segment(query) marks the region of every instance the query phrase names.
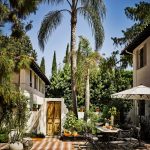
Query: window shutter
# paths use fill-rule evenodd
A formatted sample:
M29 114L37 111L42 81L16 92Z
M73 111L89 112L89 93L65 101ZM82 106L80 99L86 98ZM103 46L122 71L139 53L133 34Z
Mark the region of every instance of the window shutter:
M137 50L136 53L136 69L139 69L139 50Z

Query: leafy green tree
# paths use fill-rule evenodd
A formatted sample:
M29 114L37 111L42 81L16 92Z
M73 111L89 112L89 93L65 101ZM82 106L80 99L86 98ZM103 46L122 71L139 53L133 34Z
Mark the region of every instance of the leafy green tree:
M44 57L42 57L41 64L40 63L40 68L45 75L45 61Z
M65 101L65 103L67 107L68 109L69 107L69 109L73 107L71 97L71 78L70 74L71 76L70 66L65 66L62 70L58 70L57 76L56 74L53 74L53 75L50 80L50 86L48 88L46 95L48 97L55 97L53 98L57 97L59 98L63 97Z
M27 107L28 101L26 97L22 94L19 88L20 82L20 78L18 82L19 85L15 86L12 82L14 72L20 72L20 69L29 67L32 60L32 58L26 54L31 54L30 51L31 49L29 42L25 37L24 42L26 43L23 43L21 39L15 39L11 37L10 38L8 37L0 36L0 45L1 49L0 56L0 111L1 109L0 122L1 128L6 127L9 133L11 128L15 129L13 128L17 129L19 138L21 138L21 137L26 125L28 117L27 116ZM17 108L15 115L12 111L13 106ZM23 51L22 47L26 49ZM26 45L28 42L28 48L27 45Z
M52 64L52 69L51 73L52 71L52 76L55 74L57 74L57 67L56 56L56 52L54 51L53 59Z
M113 99L111 98L111 94L130 88L132 85L132 71L124 70L124 68L120 67L118 63L119 62L118 57L118 52L113 52L111 56L107 58L102 58L101 56L101 60L99 65L99 69L91 73L90 77L91 89L90 87L91 100L90 98L91 102L92 105L101 107L101 106L105 105L109 108L107 110L113 106L115 106L120 113L121 118L123 118L123 111L126 110L124 103L125 104L129 106L128 108L130 108L131 104L130 102L122 101L124 100Z
M103 42L104 33L102 23L102 19L104 18L105 14L105 6L102 0L95 0L97 1L91 0L66 0L68 1L60 0L59 1L53 0L48 0L49 3L59 5L57 4L66 3L68 4L70 9L65 8L61 10L50 11L45 17L42 22L39 33L38 38L40 47L43 49L46 42L49 36L53 31L55 29L60 25L63 15L64 12L68 12L71 18L70 17L71 29L71 40L70 44L71 62L71 78L72 94L73 106L73 110L76 116L77 116L77 95L76 90L77 92L76 85L76 31L78 16L77 14L82 15L83 15L85 20L86 19L89 23L89 25L91 25L92 30L95 37L95 41L96 49L100 48Z
M41 1L42 0L31 0L30 2L27 0L22 0L17 2L14 0L5 1L7 0L1 0L0 3L0 13L2 14L0 18L0 24L4 25L9 22L11 26L12 32L11 34L12 36L20 38L21 36L25 35L26 31L30 30L32 27L32 21L26 22L26 23L24 22L28 16L32 13L35 13L37 9L37 7Z
M140 2L133 7L126 7L125 10L125 14L127 17L129 19L135 22L133 25L125 30L122 30L123 35L124 36L120 38L114 37L116 38L112 38L114 42L114 44L119 45L129 44L133 39L135 37L149 24L150 24L150 4L149 2L145 2L143 1L141 2Z
M112 39L114 43L114 45L119 46L125 46L129 44L149 23L150 25L150 3L148 2L140 1L142 2L136 3L134 7L126 7L125 10L125 14L127 18L134 22L134 23L131 27L127 28L124 30L122 30L123 36L121 37L113 37ZM122 63L126 68L128 65L132 66L132 55L125 55L127 56L122 56Z

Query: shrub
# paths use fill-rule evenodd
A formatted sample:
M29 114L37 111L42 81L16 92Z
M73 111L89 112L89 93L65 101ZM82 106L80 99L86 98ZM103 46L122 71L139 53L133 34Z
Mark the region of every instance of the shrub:
M9 139L8 136L8 134L6 133L0 133L0 143L7 143Z
M75 131L79 132L80 134L83 130L83 126L84 128L85 122L81 119L77 119L73 112L71 110L69 113L68 111L67 118L66 119L63 127L67 130L72 132L73 133Z

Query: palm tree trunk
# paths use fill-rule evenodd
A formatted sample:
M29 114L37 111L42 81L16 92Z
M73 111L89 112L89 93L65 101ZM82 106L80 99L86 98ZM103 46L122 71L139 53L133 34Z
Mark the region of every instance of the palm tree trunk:
M85 106L86 112L89 111L90 95L90 91L89 82L89 68L87 71L86 85L85 99Z
M71 51L70 49L71 53L71 85L72 91L73 107L73 111L76 116L77 117L78 117L77 110L77 99L76 84L76 69L77 71L76 62L76 29L77 19L77 15L76 10L72 10L71 19L71 45L70 43L71 47Z

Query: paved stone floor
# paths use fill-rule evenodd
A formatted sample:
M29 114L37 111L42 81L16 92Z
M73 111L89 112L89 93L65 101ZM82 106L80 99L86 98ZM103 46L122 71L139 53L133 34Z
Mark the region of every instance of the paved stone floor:
M53 137L48 137L50 138L45 138L41 140L34 140L33 138L33 146L31 150L74 150L74 145L73 147L74 142L67 141L63 142L65 141L61 141L57 138Z
M60 138L54 137L46 137L48 138L38 139L33 139L33 146L31 150L84 150L87 148L83 148L83 147L79 149L79 145L83 145L84 142L80 142L66 141L62 141L58 139ZM150 150L150 144L145 144L145 148L138 148L135 150ZM8 144L4 143L0 143L0 150L4 150L4 149L6 150L5 146L6 147L8 147Z

